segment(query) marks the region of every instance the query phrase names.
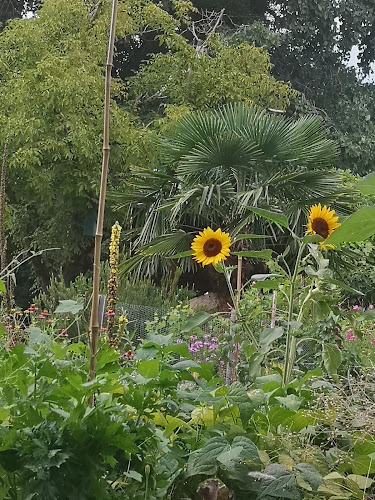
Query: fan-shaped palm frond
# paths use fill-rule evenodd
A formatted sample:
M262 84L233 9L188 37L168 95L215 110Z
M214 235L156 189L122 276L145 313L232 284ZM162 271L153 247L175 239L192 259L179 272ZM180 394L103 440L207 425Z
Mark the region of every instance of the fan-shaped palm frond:
M197 180L197 174L212 176L211 171L228 169L233 172L239 169L255 172L262 172L277 163L284 163L284 167L290 169L296 166L325 166L330 165L337 152L334 143L328 139L321 118L317 116L308 116L295 121L289 118L272 115L256 107L240 103L225 106L218 111L196 112L185 116L173 132L163 139L166 161L177 164L177 172L179 176L193 176L193 181Z

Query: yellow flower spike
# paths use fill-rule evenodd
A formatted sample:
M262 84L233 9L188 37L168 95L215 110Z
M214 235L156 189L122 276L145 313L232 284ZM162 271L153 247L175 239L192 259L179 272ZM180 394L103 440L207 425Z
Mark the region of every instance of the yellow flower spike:
M337 222L338 218L336 215L335 211L331 209L325 205L322 207L320 203L311 207L309 212L308 219L306 234L318 235L324 238L324 241L320 242L319 244L322 249L331 249L335 247L332 245L325 245L325 242L329 236L333 233L334 230L338 228L341 224Z
M117 221L112 227L109 249L110 279L109 279L107 289L107 295L108 299L107 304L107 332L109 344L113 347L117 347L118 341L114 334L115 322L115 313L117 300L118 278L119 247L121 230L123 230Z
M193 251L193 258L204 267L205 266L211 264L216 265L221 261L226 260L230 253L231 238L228 233L222 232L221 228L214 231L209 227L199 233L193 240L191 247Z

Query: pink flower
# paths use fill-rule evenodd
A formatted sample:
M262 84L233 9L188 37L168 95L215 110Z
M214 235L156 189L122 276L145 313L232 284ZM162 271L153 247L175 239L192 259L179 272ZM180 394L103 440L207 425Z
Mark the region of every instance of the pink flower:
M116 312L115 314L115 311L110 310L108 311L104 314L108 317L112 317L115 316Z
M374 345L375 345L375 338L371 340L371 344Z
M64 337L64 338L68 337L68 333L66 329L63 329L58 336L60 337Z
M346 340L351 341L356 341L357 339L357 338L351 330L349 330L346 335Z
M374 305L373 304L369 304L368 309L372 310L373 308L374 310Z
M361 310L360 306L356 305L355 304L352 308L352 311L359 311Z

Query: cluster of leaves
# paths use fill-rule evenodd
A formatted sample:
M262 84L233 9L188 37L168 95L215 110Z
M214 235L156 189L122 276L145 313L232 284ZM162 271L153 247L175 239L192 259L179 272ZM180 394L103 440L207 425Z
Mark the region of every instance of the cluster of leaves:
M373 438L367 435L365 448L355 433L352 437L353 443L344 465L338 470L335 464L344 452L337 442L335 450L329 446L328 433L313 431L330 426L329 415L312 407L317 395L308 384L322 374L319 370L307 373L302 379L284 387L279 376L257 377L249 389L238 382L226 387L214 374L210 363L198 364L190 359L186 344L176 344L170 335L150 334L145 342L137 348L134 359L120 363L118 353L102 344L97 356L97 377L91 382L87 382L86 345L58 343L36 329L29 331L29 345L1 351L0 474L1 498L27 498L30 494L42 499L83 498L179 499L183 496L196 499L199 486L209 479L219 479L238 499L331 498L340 489L346 498L360 498L357 491L369 490L373 481L365 477L373 448ZM93 392L97 395L95 407L87 407L87 400ZM176 355L182 358L176 362Z

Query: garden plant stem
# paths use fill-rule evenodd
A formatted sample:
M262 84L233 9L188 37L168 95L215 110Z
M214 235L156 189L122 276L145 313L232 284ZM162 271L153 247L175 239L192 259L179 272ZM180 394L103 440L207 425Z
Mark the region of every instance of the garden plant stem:
M294 298L295 284L297 279L299 266L301 261L302 255L305 248L305 243L301 243L297 256L296 260L293 274L290 285L289 301L287 326L286 347L284 365L283 382L284 386L288 384L290 380L292 369L294 363L296 352L296 338L291 335L291 323L293 319L293 312Z

